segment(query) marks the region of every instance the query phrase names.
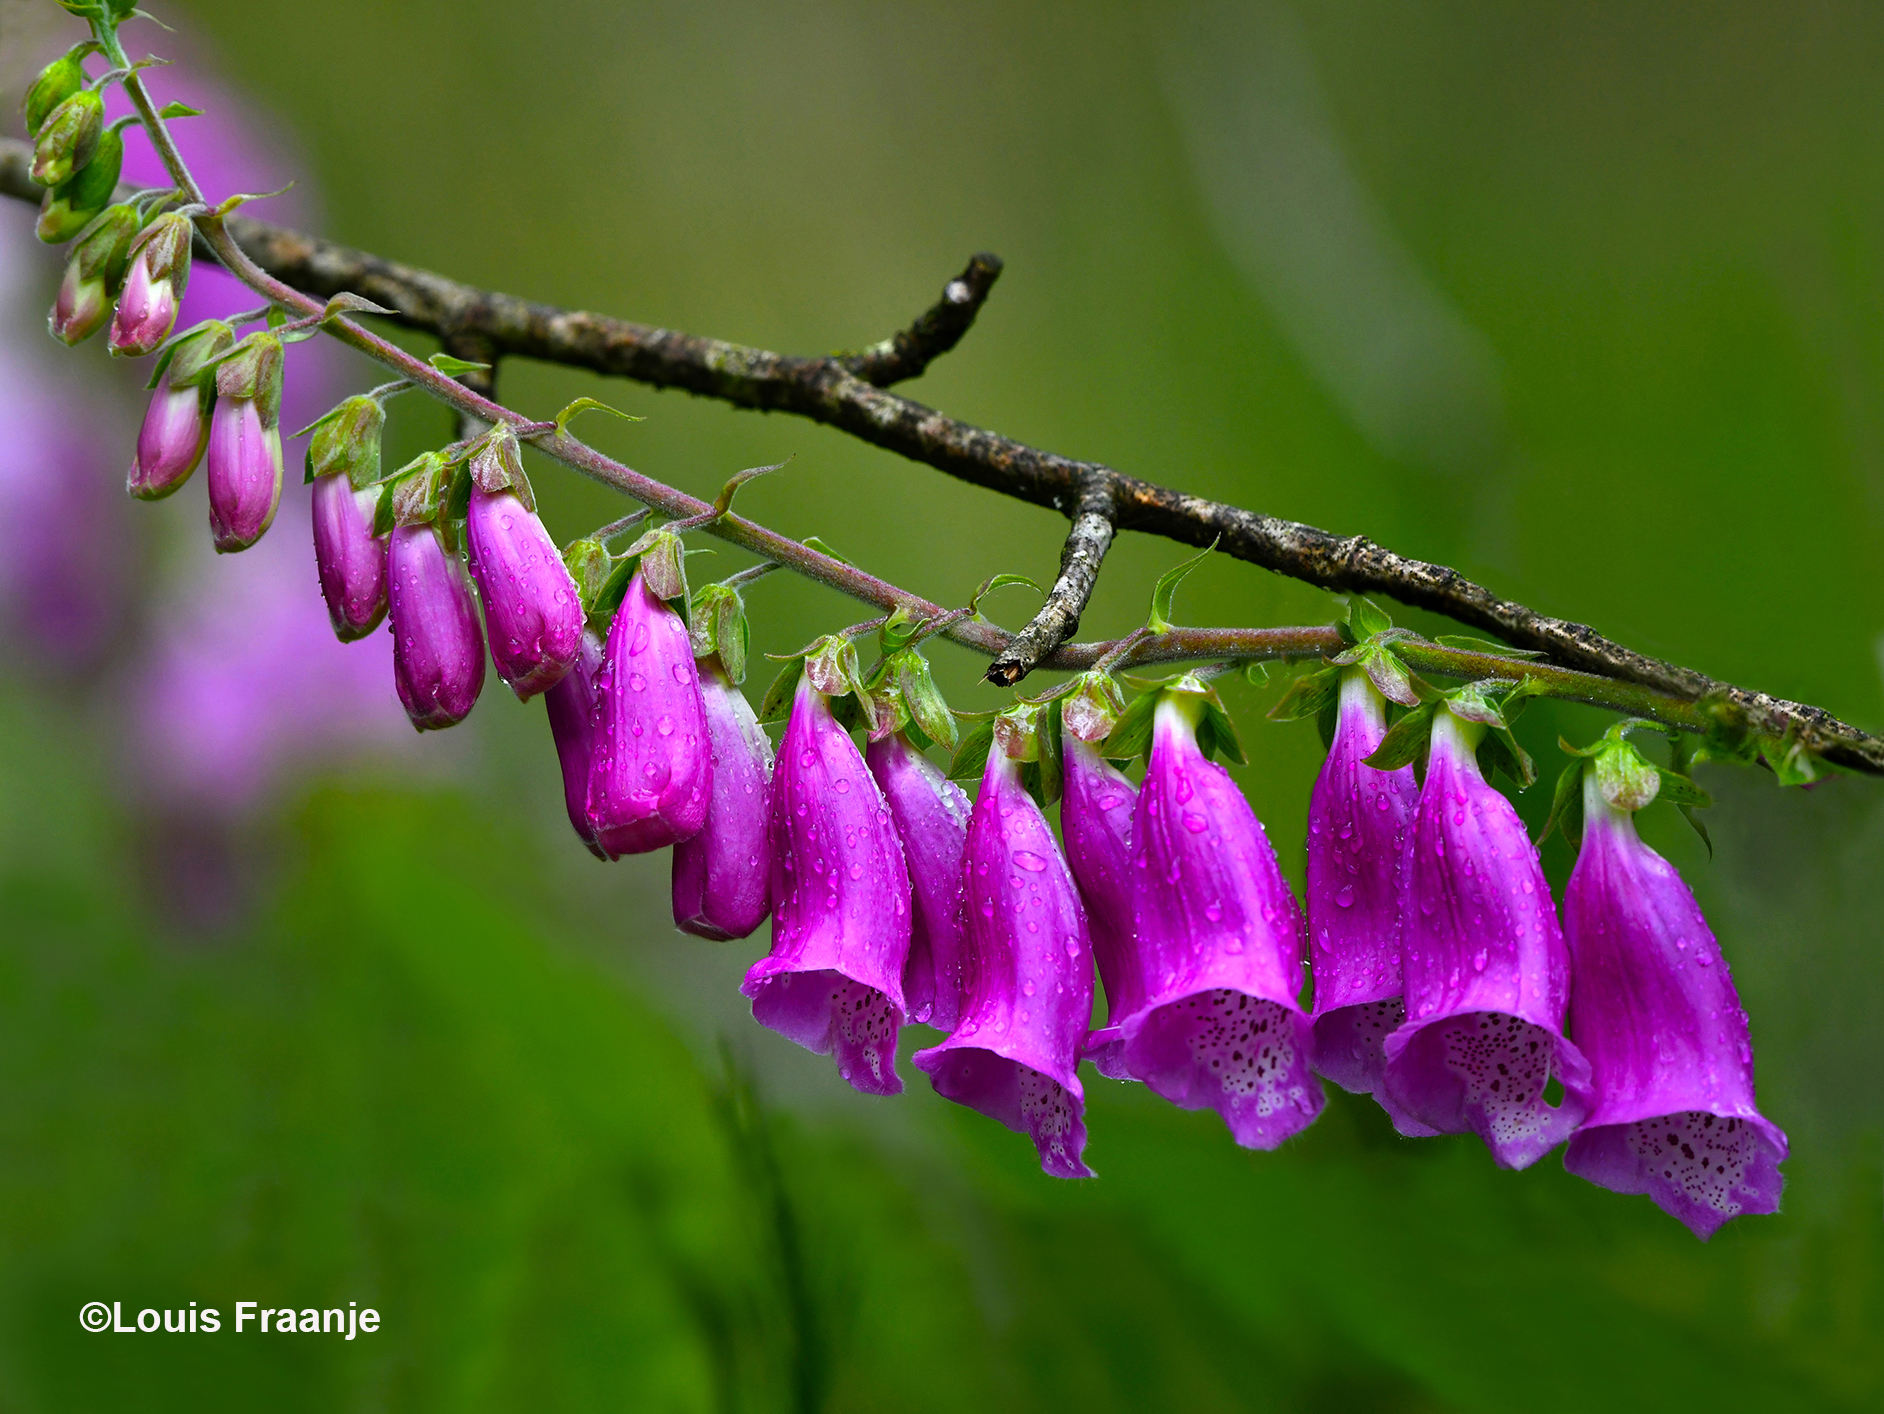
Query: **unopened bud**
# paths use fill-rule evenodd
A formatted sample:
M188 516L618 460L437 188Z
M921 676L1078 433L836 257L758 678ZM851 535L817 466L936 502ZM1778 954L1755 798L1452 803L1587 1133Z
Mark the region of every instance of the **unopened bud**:
M474 592L460 556L447 549L436 526L423 524L396 527L390 537L388 570L396 688L412 723L420 731L448 728L464 719L475 703L484 682L485 652Z
M172 331L189 276L192 227L186 217L169 212L154 219L136 238L109 339L109 351L114 355L142 356L156 350Z
M553 685L568 671L580 648L585 616L578 588L540 519L526 507L515 490L487 491L479 481L474 459L467 520L467 540L470 567L484 603L492 657L499 673L520 700L526 700Z
M47 116L35 135L34 159L31 170L33 180L44 186L53 187L65 182L92 160L104 130L104 110L102 98L96 91L80 89L64 99Z
M72 251L49 322L50 333L69 345L75 345L95 333L110 317L112 296L123 277L129 253L140 227L136 211L127 204L107 208L93 223Z
M363 638L376 627L387 611L387 543L372 534L379 489L358 490L343 474L317 476L312 491L313 531L318 575L335 633L342 642Z
M53 110L83 88L86 78L80 61L96 47L86 42L46 66L27 89L21 104L28 136L35 137Z
M103 132L91 161L61 185L49 188L42 200L35 232L39 239L49 244L61 244L79 234L112 200L121 172L123 156L123 142L120 128L114 124Z
M213 395L200 387L176 387L165 383L154 394L138 434L136 452L127 477L128 494L140 500L156 500L168 496L185 483L194 470L207 446L210 428L210 402Z
M381 441L385 418L383 406L369 394L361 394L347 399L315 425L307 448L306 461L307 480L311 482L323 477L345 475L355 490L365 490L379 481Z
M220 553L240 551L254 544L268 528L277 509L282 479L282 460L278 420L282 372L282 348L273 334L257 334L244 341L248 346L216 367L215 376L218 396L212 419L208 450L208 495L215 548Z

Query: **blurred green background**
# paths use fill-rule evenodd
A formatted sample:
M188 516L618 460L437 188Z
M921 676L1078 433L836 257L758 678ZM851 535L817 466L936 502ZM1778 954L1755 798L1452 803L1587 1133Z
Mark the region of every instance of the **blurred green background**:
M1784 1213L1731 1224L1706 1247L1654 1207L1568 1178L1556 1158L1503 1174L1474 1140L1399 1141L1371 1103L1336 1094L1321 1122L1275 1155L1239 1152L1217 1122L1090 1076L1093 1183L1042 1178L1025 1139L937 1100L912 1069L901 1100L868 1100L746 1017L736 983L765 940L712 946L671 931L665 855L598 866L568 833L543 712L492 687L466 727L282 794L234 832L235 902L206 922L164 877L164 826L130 801L97 689L24 678L0 687L0 1403L10 1409L1290 1410L1875 1409L1884 1398L1884 1130L1879 1117L1884 786L1856 779L1783 795L1765 777L1711 768L1713 860L1663 806L1643 826L1696 885L1752 1016L1763 1107L1793 1138ZM1033 443L1452 564L1503 592L1721 676L1884 725L1884 10L1856 4L680 4L204 1L167 5L131 46L207 59L286 133L335 238L518 294L799 353L860 346L905 323L978 248L1008 262L981 323L910 395ZM586 392L649 419L582 428L611 455L698 493L743 465L797 458L742 494L742 510L949 603L998 570L1050 575L1065 524L810 426L548 368L509 364L506 401L542 415ZM92 1298L139 1306L372 1304L385 1327L368 1339L85 1335L72 1316ZM1252 760L1241 779L1298 884L1314 731L1259 720L1278 687L1234 691ZM1186 582L1178 611L1192 623L1326 622L1330 597L1223 559ZM759 647L783 652L862 614L819 589L775 575L750 595ZM1128 536L1114 550L1084 632L1125 632L1175 547ZM542 466L536 484L559 540L620 512L609 494ZM1596 713L1540 707L1523 735L1553 778L1556 734L1593 735ZM995 706L967 654L938 648L936 669L957 707ZM47 49L71 23L46 3L7 7L14 43ZM389 456L445 438L443 414L400 404ZM202 514L182 497L138 518L153 536ZM989 610L1017 624L1031 603L1010 589Z

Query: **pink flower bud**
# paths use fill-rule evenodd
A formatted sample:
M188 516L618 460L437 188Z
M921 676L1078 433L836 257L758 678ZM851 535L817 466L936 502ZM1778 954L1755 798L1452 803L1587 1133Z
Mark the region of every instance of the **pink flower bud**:
M709 806L713 763L688 625L648 589L638 568L612 621L596 683L598 701L586 806L600 847L611 857L648 852L691 837L701 829Z
M1139 1008L1146 989L1139 971L1131 888L1131 824L1139 793L1133 783L1100 755L1099 747L1068 730L1063 733L1064 777L1061 822L1069 865L1085 907L1092 944L1108 1006L1109 1024L1087 1037L1087 1053L1101 1074L1116 1080L1132 1079L1122 1061L1122 1041L1116 1022Z
M544 693L546 711L558 755L564 787L566 811L572 827L593 854L602 859L610 857L595 843L595 828L588 814L587 797L597 701L596 678L603 662L603 640L591 630L585 629L577 658L563 678Z
M336 636L343 642L365 637L379 624L387 609L387 542L374 537L372 527L379 496L378 488L357 492L346 475L336 474L316 477L312 487L313 534L317 569L322 591Z
M909 956L904 971L905 999L911 1018L947 1033L959 1022L962 996L963 858L971 809L967 796L899 731L867 744L866 761L888 803L911 872L913 913Z
M388 552L389 602L393 628L395 679L398 694L417 730L450 728L468 716L483 686L485 670L484 646L474 590L459 555L448 550L435 526L421 524L394 528Z
M113 355L142 356L155 351L172 330L178 313L179 299L169 281L152 279L146 252L140 251L132 259L123 290L120 294L108 342L109 350Z
M252 546L270 526L278 504L282 477L282 458L278 426L265 425L259 401L253 398L221 398L213 411L207 454L207 480L211 527L215 548L220 553L238 552Z
M526 700L552 686L568 671L579 650L585 616L575 582L538 516L524 506L515 491L487 492L474 483L468 500L467 539L470 568L480 590L493 662L498 672L520 700Z
M675 922L682 931L718 941L748 937L770 913L769 803L773 756L771 744L744 695L712 657L699 663L707 732L713 760L711 794L703 828L693 838L676 843L673 850L672 897Z
M72 347L88 338L104 325L111 313L110 293L104 279L87 273L78 260L71 260L66 266L49 320L49 329L53 336Z
M189 479L207 447L210 425L204 390L197 387L172 387L166 383L155 391L139 431L134 459L127 475L127 490L132 497L143 500L159 500L173 493Z

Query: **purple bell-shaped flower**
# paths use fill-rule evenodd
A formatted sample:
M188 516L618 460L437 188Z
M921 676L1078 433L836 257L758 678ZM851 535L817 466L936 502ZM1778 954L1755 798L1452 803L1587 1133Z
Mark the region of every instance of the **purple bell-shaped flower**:
M439 529L430 523L396 526L391 535L388 556L389 601L394 643L395 682L400 699L416 729L423 731L451 727L467 717L483 687L486 657L474 590L459 555L447 547Z
M1484 733L1482 722L1462 719L1448 702L1434 710L1429 758L1408 861L1409 895L1402 945L1406 1022L1385 1039L1385 1080L1390 1112L1404 1114L1436 1133L1477 1133L1503 1168L1525 1168L1569 1136L1588 1113L1590 1068L1581 1051L1561 1034L1569 989L1568 956L1536 850L1511 803L1485 780L1474 754L1474 735ZM1563 1086L1562 1102L1553 1104L1547 1092L1553 1079Z
M827 695L849 690L856 674L841 671L839 660L855 653L849 642L834 639L812 653L798 682L772 777L771 844L772 951L749 970L741 988L759 1022L815 1053L834 1055L840 1075L862 1093L900 1094L903 1084L894 1067L898 1034L907 1017L901 981L911 934L910 879L890 811L853 741L832 715Z
M217 396L207 450L207 489L214 546L220 554L248 549L266 532L276 513L282 481L282 458L279 423L282 382L282 346L273 334L250 335L246 347L216 368Z
M467 516L467 544L470 567L485 608L487 634L496 671L522 701L550 687L566 673L578 654L585 618L575 581L535 511L534 495L523 472L516 435L508 426L493 427L470 457L471 488Z
M1386 734L1385 700L1362 667L1348 667L1341 675L1334 738L1310 796L1306 876L1307 918L1315 987L1314 1018L1315 1070L1350 1092L1379 1098L1402 1134L1427 1135L1435 1132L1398 1110L1385 1093L1383 1042L1405 1019L1402 991L1402 921L1408 901L1404 863L1418 805L1418 789L1411 765L1384 771L1364 764Z
M1122 1081L1132 1078L1124 1068L1118 1020L1140 1009L1146 989L1139 968L1131 889L1131 829L1138 796L1137 786L1100 754L1100 746L1113 728L1122 705L1116 683L1109 675L1091 674L1062 701L1063 792L1060 817L1068 864L1085 908L1093 950L1108 1006L1108 1025L1089 1034L1084 1051L1102 1075Z
M866 745L865 760L887 802L904 851L912 883L912 933L903 984L910 1019L948 1033L958 1024L962 1002L963 860L971 808L966 794L899 730L893 730Z
M585 629L577 657L565 676L543 694L564 785L566 811L573 829L593 854L602 859L610 858L596 843L596 829L588 813L587 799L598 698L596 682L604 657L603 639L591 629Z
M1023 749L1033 723L1009 715L999 720L968 830L965 860L964 996L960 1021L947 1040L912 1057L942 1096L972 1108L1033 1139L1044 1172L1062 1178L1092 1177L1085 1161L1084 1093L1076 1069L1092 1006L1092 962L1086 916L1071 874L1041 810L1022 784L1021 763L1009 750Z
M679 539L656 531L662 537L642 557L611 623L595 685L597 700L586 808L599 848L610 857L650 852L692 837L702 829L710 805L713 765L701 687L687 625L648 581L652 571L660 589L684 594L684 581L678 581Z
M1639 838L1632 812L1652 799L1661 781L1617 732L1583 768L1581 849L1566 892L1564 922L1574 973L1570 1010L1571 1035L1591 1066L1596 1106L1569 1143L1564 1162L1569 1171L1620 1193L1643 1193L1705 1240L1734 1215L1776 1212L1783 1183L1778 1166L1788 1153L1787 1138L1756 1108L1749 1029L1726 963L1693 895L1672 866Z
M716 654L698 661L706 731L713 761L710 797L704 823L697 834L674 845L672 864L672 901L676 925L684 932L719 941L747 938L770 913L770 797L774 758L771 743L743 693Z
M1192 676L1163 687L1155 709L1150 752L1132 823L1132 895L1142 997L1119 1021L1122 1069L1183 1109L1215 1108L1243 1147L1270 1149L1314 1121L1325 1099L1310 1069L1311 1028L1298 1000L1303 984L1301 914L1260 823L1227 771L1208 760L1199 747L1198 726L1221 712L1208 688Z
M156 350L169 335L175 323L189 277L193 228L188 218L173 212L155 217L137 236L131 246L128 267L108 338L109 352L115 356L143 356Z

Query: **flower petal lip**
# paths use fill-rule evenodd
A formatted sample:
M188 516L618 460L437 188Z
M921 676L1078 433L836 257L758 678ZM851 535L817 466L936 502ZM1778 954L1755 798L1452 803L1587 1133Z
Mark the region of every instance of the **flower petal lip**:
M448 728L463 720L472 709L485 681L485 653L474 590L459 556L447 549L436 527L422 524L396 527L391 534L388 552L389 603L394 643L395 685L415 729L422 731Z
M1102 1075L1119 1080L1131 1079L1122 1062L1123 1043L1116 1022L1141 1007L1146 988L1139 969L1131 890L1131 826L1138 795L1137 786L1102 757L1097 746L1066 730L1062 736L1064 775L1061 818L1067 861L1085 909L1092 946L1108 1005L1108 1025L1090 1034L1084 1048Z
M694 836L704 823L710 800L712 763L698 673L686 624L667 604L653 596L637 568L609 629L596 681L597 703L586 806L598 846L611 857L649 852Z
M513 491L490 494L473 484L467 516L467 544L470 568L480 590L493 662L501 678L525 701L553 685L567 672L579 649L585 615L575 582L539 517L525 507Z
M1644 1193L1705 1240L1732 1216L1776 1212L1784 1183L1777 1166L1789 1153L1786 1135L1756 1108L1749 1027L1723 954L1693 895L1674 867L1640 839L1630 814L1605 800L1594 770L1585 770L1582 846L1565 895L1564 926L1574 969L1570 1009L1571 1035L1590 1063L1597 1102L1564 1156L1567 1170L1622 1193Z
M1311 792L1306 853L1307 924L1314 979L1314 1066L1317 1072L1352 1093L1375 1095L1403 1135L1425 1136L1434 1132L1394 1105L1383 1084L1384 1038L1404 1021L1401 939L1406 902L1406 854L1418 806L1418 789L1411 766L1385 772L1364 764L1386 734L1385 701L1361 667L1343 673L1333 742Z
M379 490L356 491L345 475L318 476L311 487L313 534L318 577L335 635L344 643L370 635L384 617L388 607L387 543L371 533Z
M597 698L595 680L601 668L604 651L602 637L586 628L578 654L568 673L544 694L545 708L559 760L564 787L566 811L572 827L594 856L605 860L610 858L595 841L596 830L586 808Z
M1315 1120L1325 1100L1309 1067L1312 1031L1298 1000L1303 984L1301 915L1262 826L1227 771L1204 758L1197 744L1193 711L1201 711L1201 699L1168 690L1155 710L1152 745L1132 824L1132 891L1139 958L1147 993L1118 1023L1124 1069L1182 1109L1217 1109L1240 1146L1271 1149Z
M911 932L910 880L887 804L848 733L835 721L827 700L806 677L800 680L774 768L770 828L773 923L771 952L749 970L740 990L752 1002L754 1019L816 1053L834 1055L840 1075L859 1091L882 1095L901 1093L903 1083L895 1068L897 1036L907 1017L901 981Z
M1525 1168L1571 1135L1590 1110L1590 1063L1562 1031L1568 998L1569 958L1537 853L1512 804L1483 778L1460 720L1444 707L1435 713L1430 754L1411 845L1403 955L1406 1021L1385 1039L1385 1079L1390 1103L1437 1133L1477 1133L1501 1168ZM1553 1079L1564 1087L1561 1103L1550 1105L1546 1090Z
M127 475L127 490L133 498L156 501L173 493L189 479L207 449L211 418L206 414L204 390L194 387L171 387L167 383L155 391L140 427L134 459Z
M716 657L698 661L707 735L714 764L708 810L700 832L673 848L671 891L676 926L685 932L720 942L743 938L754 932L770 913L770 798L774 756L770 742L741 689L728 678Z
M207 478L210 522L215 549L221 553L237 552L253 545L271 526L278 504L282 481L282 461L278 427L265 424L257 398L219 398L212 416L207 452Z
M971 806L966 794L899 731L866 745L865 760L887 802L906 857L912 883L912 937L903 978L910 1019L949 1032L960 1018L962 992L963 862Z
M969 827L965 855L964 997L960 1022L944 1043L915 1053L913 1060L943 1096L977 1110L1033 1138L1044 1172L1060 1178L1092 1177L1082 1155L1087 1139L1077 1064L1092 1005L1092 960L1087 921L1071 874L1040 808L1021 784L1020 765L999 749L991 750Z

